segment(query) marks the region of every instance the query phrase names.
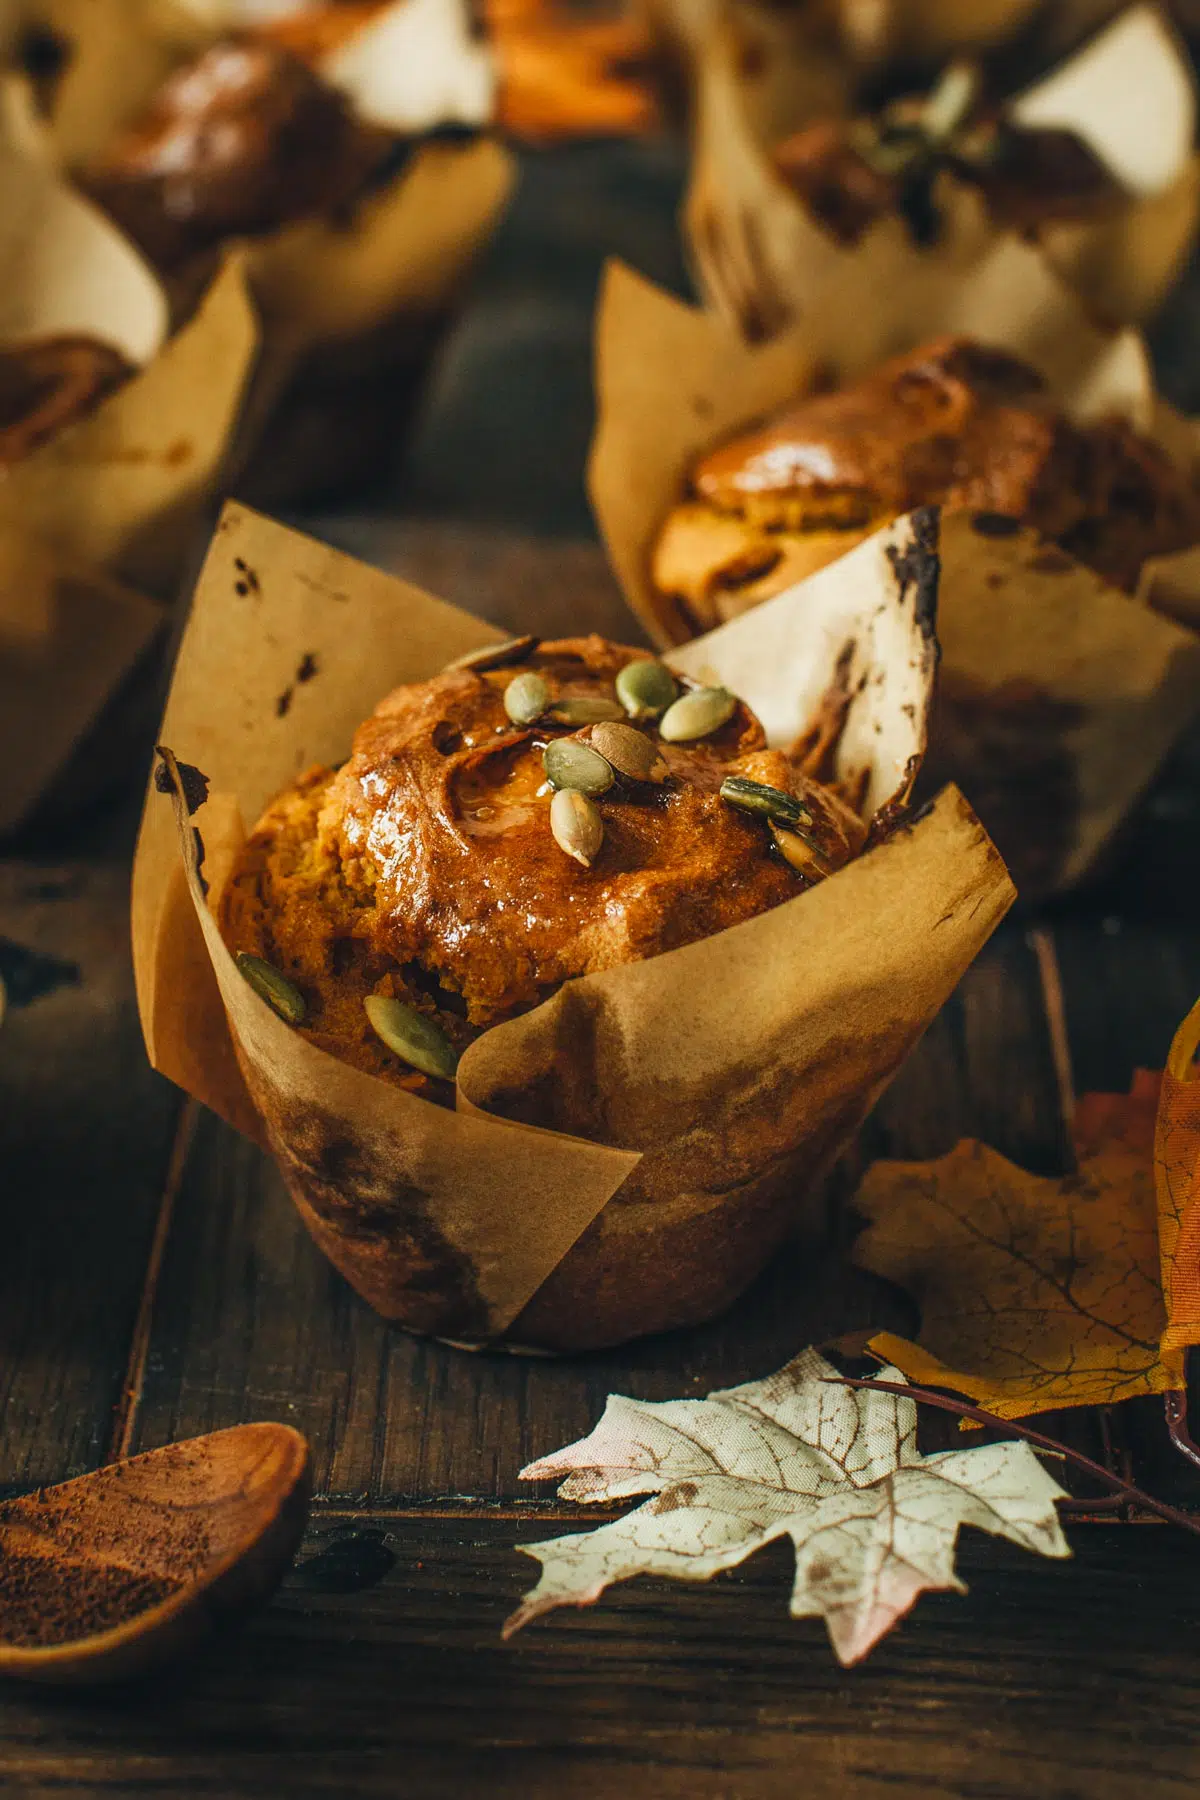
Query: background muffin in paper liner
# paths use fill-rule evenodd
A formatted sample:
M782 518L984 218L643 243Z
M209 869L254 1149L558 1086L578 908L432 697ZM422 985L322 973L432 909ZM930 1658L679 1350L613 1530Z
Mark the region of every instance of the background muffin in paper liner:
M965 516L944 519L939 620L942 661L930 760L939 777L958 781L993 833L1025 899L1068 886L1088 873L1200 705L1200 556L1190 551L1145 564L1138 599L1113 588L1031 532L988 536ZM589 464L589 493L608 553L632 610L659 645L684 643L694 628L679 605L656 589L650 575L653 547L698 455L813 388L822 375L851 380L887 356L949 330L1009 350L1041 371L1067 414L1082 423L1115 414L1153 436L1179 466L1195 471L1198 434L1156 396L1145 346L1135 332L1104 333L1089 323L1034 250L1003 241L962 282L913 261L879 275L895 283L888 313L872 312L832 289L802 324L763 347L748 346L716 316L687 306L616 263L608 271L598 307L596 337L597 424Z
M1003 117L1018 127L1070 131L1112 181L1112 203L1082 207L1079 219L1046 218L1026 234L1097 319L1112 324L1141 321L1156 309L1183 265L1200 219L1200 159L1194 151L1196 96L1190 62L1161 8L1144 4L1128 8L1046 77L1005 103ZM773 121L757 117L733 41L718 32L697 64L693 166L683 215L685 234L705 298L753 341L775 335L799 319L834 278L858 304L885 311L891 306L891 287L878 279L881 237L891 258L937 262L962 277L1013 227L991 217L974 186L944 169L931 194L938 225L933 243L919 245L897 206L867 228L861 241L847 245L818 220L772 159L781 135ZM820 115L831 120L844 117L850 105L837 103Z
M354 729L390 685L426 677L495 634L478 620L237 507L228 509L211 548L174 678L162 741L209 784L183 773L174 804L150 791L133 881L135 962L145 1037L154 1065L271 1148L316 1242L384 1315L446 1336L565 1349L597 1345L706 1317L731 1301L814 1202L812 1180L837 1153L1011 902L1013 887L979 824L954 790L819 887L729 931L648 961L570 982L548 1003L479 1037L461 1060L455 1113L335 1061L278 1020L238 975L209 912L247 825L300 766L344 755ZM892 816L919 763L933 662L934 520L901 521L808 588L688 648L679 661L694 677L725 677L759 715L772 742L792 742L839 677L852 695L837 755L839 774L864 789L866 814Z
M516 174L513 159L489 135L431 137L425 128L397 134L397 151L351 201L238 241L261 323L261 348L234 458L240 492L273 505L315 503L359 486L395 451L470 270L498 222ZM102 7L60 0L50 22L74 52L51 106L45 135L55 155L85 182L94 171L104 192L104 159L117 134L144 114L165 77L222 37L221 21L172 0L117 0ZM192 257L176 258L164 277L176 298L190 295L212 265L213 251L206 240ZM209 126L215 141L222 119Z
M72 192L36 152L15 142L10 131L0 134L0 188L8 279L0 314L0 348L17 350L66 333L116 347L132 372L104 398L3 469L0 492L0 831L20 822L158 638L199 518L226 459L257 344L256 320L241 266L235 258L218 267L192 313L173 327L167 298L151 270L97 211Z

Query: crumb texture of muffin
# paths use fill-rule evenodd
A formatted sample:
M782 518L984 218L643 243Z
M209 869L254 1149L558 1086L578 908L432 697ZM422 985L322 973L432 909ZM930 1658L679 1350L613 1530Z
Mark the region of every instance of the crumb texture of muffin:
M734 616L843 554L867 532L920 505L1001 514L1030 525L1115 585L1133 591L1146 557L1185 548L1200 539L1200 494L1157 445L1118 418L1077 427L1052 402L1040 375L1013 355L949 335L887 362L856 383L802 400L700 459L692 470L688 493L668 517L654 550L653 575L658 590L682 602L701 629Z
M0 465L19 462L63 428L88 414L104 397L134 373L133 367L114 347L91 337L62 334L0 351Z
M538 1004L569 979L659 954L745 920L802 892L810 877L780 855L767 820L730 804L719 792L727 776L763 783L801 801L824 873L861 850L866 830L846 801L784 752L767 747L761 725L740 701L726 722L696 742L664 742L653 723L639 727L658 755L654 780L617 779L597 800L604 838L589 867L573 859L553 836L543 751L558 738L589 744L595 726L555 723L550 713L561 701L613 700L616 675L647 654L592 637L543 643L501 667L458 667L389 694L355 735L351 757L340 769L311 769L271 802L244 846L219 902L220 929L231 951L261 957L293 982L306 999L305 1035L352 1065L427 1093L439 1086L401 1063L373 1033L363 1003L372 994L403 1000L436 1021L459 1053L482 1029ZM513 724L505 707L505 690L522 673L545 682L545 714L529 725Z
M82 185L156 265L168 268L231 237L255 235L347 205L393 153L395 137L357 121L346 99L285 48L258 38L236 35L220 40L166 80L146 112L120 135L83 175Z

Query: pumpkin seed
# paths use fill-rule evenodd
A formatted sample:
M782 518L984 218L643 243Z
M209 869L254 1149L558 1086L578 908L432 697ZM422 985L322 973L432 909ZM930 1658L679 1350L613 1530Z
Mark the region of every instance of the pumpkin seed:
M729 721L737 706L737 697L722 687L707 687L686 692L673 702L662 717L659 727L661 737L668 742L690 741L708 736Z
M623 708L615 701L599 695L568 695L556 700L549 710L549 715L557 722L575 726L582 726L598 722L619 720L624 717Z
M602 722L592 727L589 742L607 761L618 774L629 780L641 782L662 782L666 772L666 766L655 744L642 732L624 723Z
M544 713L550 701L550 691L547 683L541 675L531 671L526 671L513 677L504 690L503 703L506 714L513 723L519 726L530 725Z
M800 824L812 825L813 817L810 809L796 797L773 786L738 776L730 776L723 781L720 790L720 797L739 810L760 815L786 826L794 827Z
M379 995L369 995L364 1000L364 1007L373 1030L385 1045L404 1061L424 1074L449 1080L454 1078L459 1058L448 1038L439 1025L410 1005L395 998Z
M640 659L622 667L615 680L615 691L628 716L636 720L653 718L665 711L677 697L678 687L674 677L663 663L653 659Z
M972 64L961 60L952 63L946 68L923 105L920 120L920 129L932 144L939 145L949 140L966 120L978 98L980 78L979 70Z
M548 779L555 789L574 791L590 796L598 796L608 791L614 780L613 768L600 752L578 739L565 738L554 740L546 745L543 755L543 766Z
M293 1025L302 1025L308 1009L303 995L285 976L265 960L250 953L242 952L236 956L236 966L252 989L284 1020Z
M487 645L453 660L445 666L445 672L460 670L469 670L480 673L522 661L535 652L540 642L537 636L523 635L495 644Z
M586 868L590 867L602 844L604 832L602 816L594 801L578 790L563 788L554 794L550 808L550 827L556 842L562 850Z
M833 867L820 852L807 833L779 826L772 819L770 827L774 840L785 860L795 871L813 882L820 881L834 872Z

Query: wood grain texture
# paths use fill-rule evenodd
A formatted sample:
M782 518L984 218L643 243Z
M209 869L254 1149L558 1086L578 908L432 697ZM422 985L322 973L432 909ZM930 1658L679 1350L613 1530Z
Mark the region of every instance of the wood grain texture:
M124 855L117 859L0 863L0 924L12 1004L0 1034L0 1456L0 1487L14 1488L64 1479L94 1466L106 1454L121 1388L180 1097L146 1063L133 997L128 945L128 873Z
M956 1800L1185 1800L1200 1777L1200 1565L1165 1528L1093 1528L1077 1535L1076 1562L1050 1566L968 1532L962 1549L969 1596L930 1595L863 1668L844 1672L832 1661L820 1622L788 1620L789 1554L774 1547L705 1587L636 1580L588 1611L561 1613L502 1646L498 1627L535 1568L513 1546L541 1529L532 1522L378 1520L382 1580L353 1592L319 1592L300 1566L277 1601L244 1635L152 1685L101 1701L0 1693L0 1789L27 1797L210 1794L226 1800L358 1796L434 1800L481 1793L507 1800L553 1800L567 1792L593 1800L847 1800L946 1797ZM304 1549L306 1562L357 1521L326 1519Z

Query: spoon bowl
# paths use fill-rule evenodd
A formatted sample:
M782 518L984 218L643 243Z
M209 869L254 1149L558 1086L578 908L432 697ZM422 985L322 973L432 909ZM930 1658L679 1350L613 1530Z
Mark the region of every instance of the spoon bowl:
M241 1425L121 1461L74 1480L0 1504L0 1675L47 1683L86 1684L126 1679L188 1651L211 1631L267 1600L285 1574L303 1535L311 1491L308 1445L300 1433L282 1424Z

